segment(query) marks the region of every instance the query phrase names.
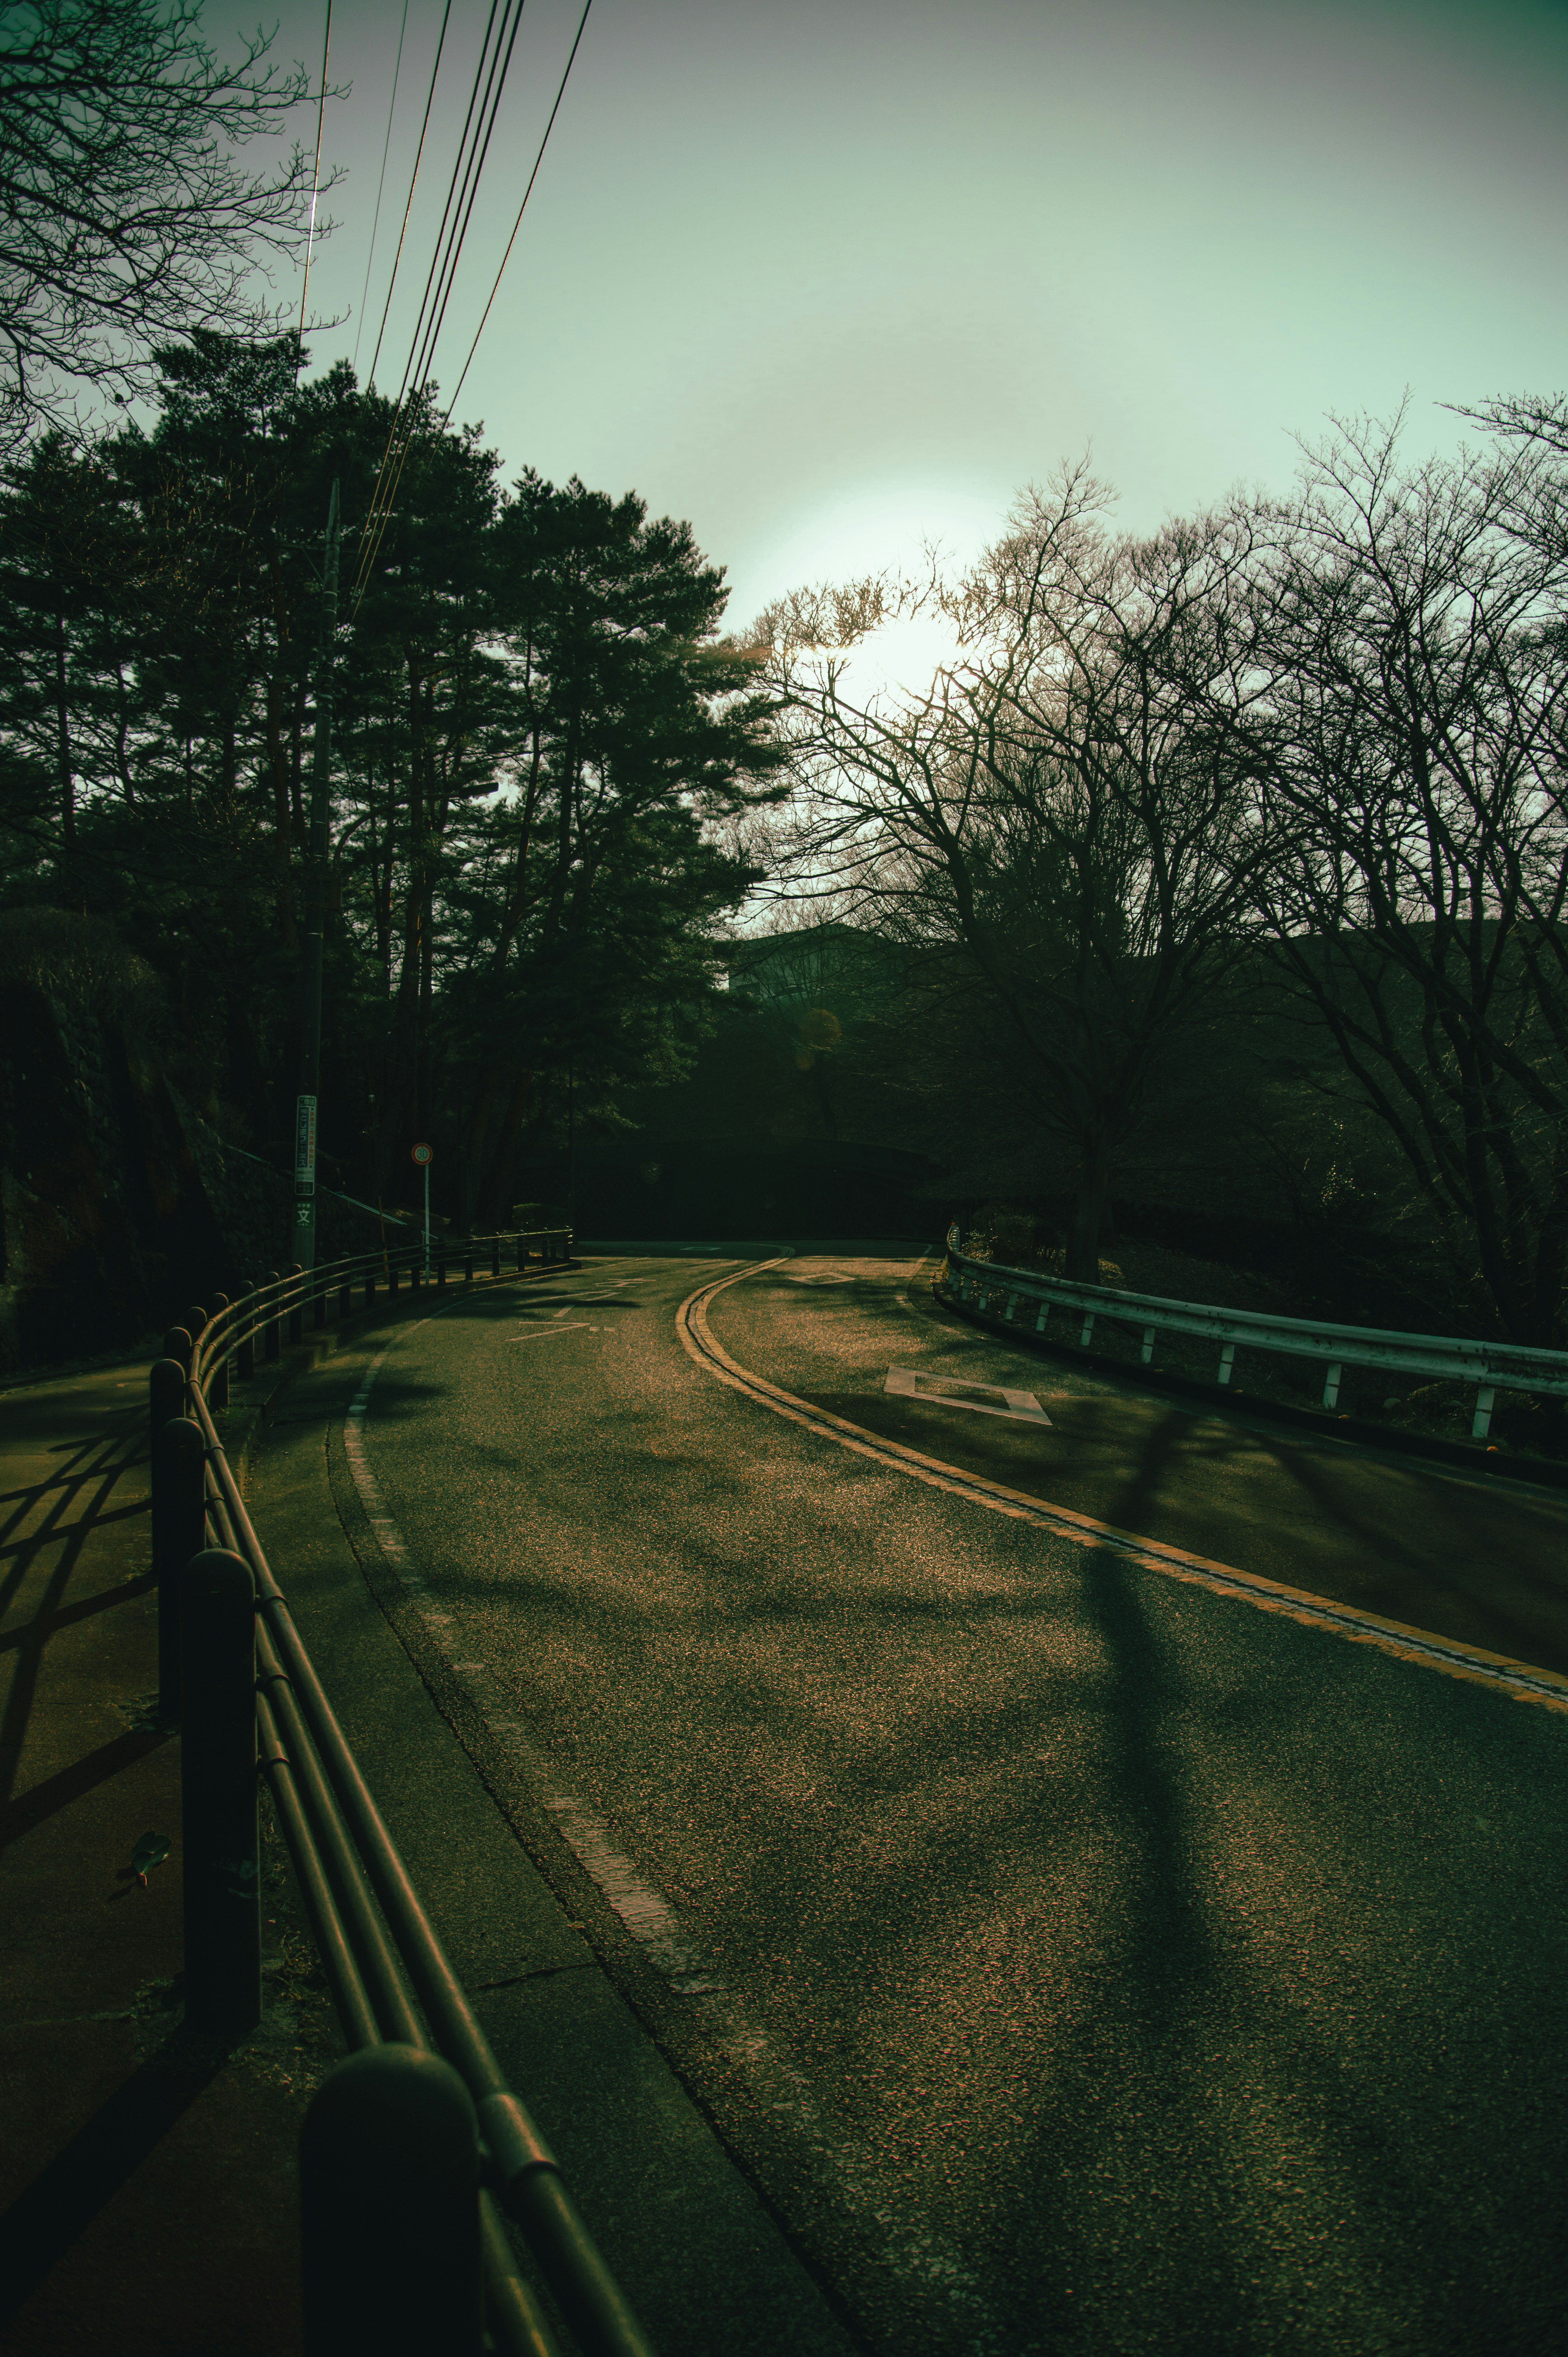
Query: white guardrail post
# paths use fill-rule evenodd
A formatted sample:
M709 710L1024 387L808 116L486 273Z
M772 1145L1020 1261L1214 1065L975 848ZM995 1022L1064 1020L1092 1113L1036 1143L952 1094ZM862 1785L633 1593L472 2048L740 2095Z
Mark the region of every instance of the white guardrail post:
M1455 1380L1477 1387L1471 1437L1487 1438L1498 1389L1568 1397L1568 1353L1487 1341L1410 1334L1236 1311L1074 1282L972 1258L961 1251L956 1224L949 1231L945 1275L960 1305L983 1308L994 1293L1003 1295L1002 1321L1017 1324L1019 1304L1035 1305L1034 1332L1044 1335L1053 1307L1079 1315L1079 1346L1089 1348L1098 1320L1134 1329L1140 1337L1140 1363L1153 1363L1156 1336L1163 1332L1200 1336L1220 1345L1217 1383L1230 1386L1238 1348L1317 1360L1325 1366L1324 1408L1337 1408L1345 1366L1371 1366L1400 1376L1423 1375Z

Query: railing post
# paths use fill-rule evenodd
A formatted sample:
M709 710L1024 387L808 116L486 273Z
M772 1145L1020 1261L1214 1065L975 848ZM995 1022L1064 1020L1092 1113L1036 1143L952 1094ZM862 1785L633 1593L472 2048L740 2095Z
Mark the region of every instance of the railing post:
M149 1454L153 1460L154 1510L156 1526L157 1467L156 1449L158 1437L167 1423L183 1415L186 1404L187 1372L177 1359L168 1355L154 1361L149 1370Z
M478 2126L473 2099L456 2070L440 2056L395 2041L365 2049L337 2066L310 2101L299 2148L305 2357L343 2357L364 2350L381 2357L479 2357L483 2343Z
M237 2040L256 2027L262 2013L261 1941L256 1763L254 1579L250 1566L235 1554L214 1548L199 1554L186 1566L181 1585L186 1679L181 1737L181 1765L186 2020L190 2027Z
M237 1347L237 1372L240 1380L247 1382L254 1378L255 1367L255 1346L253 1332L249 1334ZM247 1299L255 1290L255 1281L250 1277L242 1280L241 1300Z
M177 1361L180 1364L185 1374L188 1375L191 1364L193 1343L188 1330L183 1327L172 1327L165 1332L162 1355Z
M1333 1408L1337 1406L1342 1370L1340 1362L1334 1362L1328 1365L1323 1396L1323 1405L1326 1408Z
M1141 1362L1146 1365L1152 1362L1156 1330L1155 1327L1150 1326L1144 1329L1142 1340Z
M313 1304L312 1330L320 1331L325 1329L328 1320L328 1305L329 1286L313 1272L310 1280Z
M499 1277L501 1272L501 1248L499 1235L492 1240L491 1250L491 1274L493 1277Z
M445 1254L437 1254L436 1265L436 1285L438 1290L445 1289L446 1281L446 1262Z
M1471 1437L1483 1440L1487 1437L1495 1399L1496 1387L1490 1383L1478 1386Z
M521 1273L526 1269L528 1256L526 1240L523 1234L519 1232L516 1242L516 1268Z
M1086 1310L1079 1337L1079 1347L1087 1347L1090 1340L1094 1328L1096 1313L1090 1309Z
M399 1271L395 1254L389 1257L387 1265L387 1283L389 1295L395 1297L399 1289Z
M185 1327L190 1335L193 1344L200 1336L209 1321L209 1312L198 1305L188 1309L185 1315Z
M1234 1361L1236 1345L1231 1341L1227 1341L1222 1348L1218 1376L1218 1382L1220 1386L1229 1386Z
M280 1319L277 1302L274 1299L268 1302L268 1315L264 1329L264 1358L269 1364L277 1361L280 1354ZM275 1270L268 1273L263 1282L265 1286L274 1286L279 1282L279 1273Z
M217 1415L229 1403L229 1351L225 1351L208 1386L208 1407ZM212 1294L212 1313L217 1318L229 1306L229 1294Z
M375 1278L372 1271L367 1272L364 1280L364 1308L368 1312L373 1305L375 1295Z
M163 1725L178 1725L182 1712L180 1581L185 1566L205 1544L205 1445L200 1428L193 1420L177 1414L160 1427L153 1443L152 1471L153 1557L158 1600L158 1715Z
M297 1344L303 1340L303 1287L294 1281L290 1286L288 1297L288 1339L291 1344ZM291 1280L297 1280L305 1275L302 1264L292 1264L286 1273Z
M348 1320L352 1316L352 1279L348 1274L344 1274L339 1280L338 1294L338 1316L340 1320Z

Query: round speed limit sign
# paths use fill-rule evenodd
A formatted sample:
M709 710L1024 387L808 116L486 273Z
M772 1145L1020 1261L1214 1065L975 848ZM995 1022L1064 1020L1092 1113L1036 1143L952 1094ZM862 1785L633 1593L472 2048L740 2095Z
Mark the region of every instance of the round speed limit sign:
M415 1164L422 1167L430 1164L433 1159L433 1149L427 1143L417 1143L412 1149L412 1158Z

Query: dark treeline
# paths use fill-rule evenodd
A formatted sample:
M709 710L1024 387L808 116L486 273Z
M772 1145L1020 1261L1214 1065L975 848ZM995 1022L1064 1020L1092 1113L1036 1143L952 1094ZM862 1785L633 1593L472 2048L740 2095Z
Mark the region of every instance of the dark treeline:
M310 773L323 645L325 530L333 481L342 496L341 605L336 649L320 1137L326 1178L355 1193L413 1201L412 1142L435 1143L436 1202L449 1219L485 1225L505 1216L521 1168L574 1113L611 1122L625 1087L681 1071L715 989L715 932L758 873L735 848L738 814L777 789L769 699L753 687L754 663L718 634L725 587L682 523L649 520L642 502L524 476L509 487L476 432L446 426L429 402L413 416L385 533L362 549L360 533L392 428L392 406L341 368L300 385L295 338L261 344L200 331L162 353L156 421L82 441L46 435L9 473L0 511L0 891L11 908L44 905L111 928L156 977L160 1052L187 1098L230 1140L286 1163L298 1073Z
M1399 455L1402 425L1344 424L1305 460L1289 498L1248 495L1140 538L1109 529L1106 491L1079 468L1020 502L1008 533L960 585L873 582L790 598L763 619L800 782L779 845L797 891L902 951L908 985L902 1020L942 1159L956 1174L998 1130L976 1101L975 1075L1006 1126L1015 1199L1060 1200L1068 1271L1091 1280L1114 1199L1139 1164L1273 1158L1288 1190L1314 1112L1324 1189L1399 1237L1438 1323L1480 1323L1521 1342L1563 1342L1568 1242L1568 405L1517 399L1478 412L1483 448L1413 468ZM961 640L925 695L873 698L855 692L854 645L889 617L939 612ZM940 1107L933 1077L944 1061L955 1077Z

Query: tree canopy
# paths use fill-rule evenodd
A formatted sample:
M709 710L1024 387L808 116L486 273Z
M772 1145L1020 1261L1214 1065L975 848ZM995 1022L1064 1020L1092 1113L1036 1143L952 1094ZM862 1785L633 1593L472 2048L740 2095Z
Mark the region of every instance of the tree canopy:
M13 470L0 507L0 748L6 897L52 899L109 917L166 982L183 1077L199 1103L238 1141L283 1156L295 1087L308 779L322 648L322 533L334 479L344 511L342 625L337 638L322 1143L329 1167L391 1198L415 1135L441 1144L438 1200L464 1220L504 1215L521 1153L551 1133L568 1089L576 1113L612 1121L626 1084L682 1068L715 986L717 931L757 872L726 845L735 818L778 789L771 701L755 684L755 662L719 633L726 587L682 522L649 517L643 501L525 475L509 488L477 431L443 428L428 399L416 417L389 526L366 554L358 539L391 426L391 404L359 387L346 364L296 388L294 337L263 346L203 329L161 354L157 420L79 447L48 436Z

